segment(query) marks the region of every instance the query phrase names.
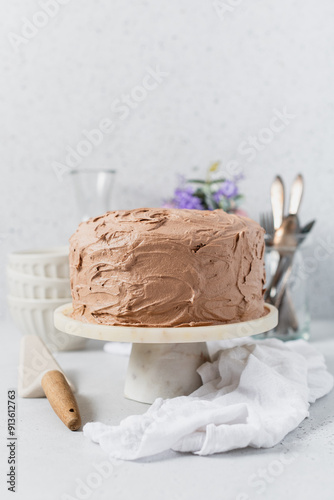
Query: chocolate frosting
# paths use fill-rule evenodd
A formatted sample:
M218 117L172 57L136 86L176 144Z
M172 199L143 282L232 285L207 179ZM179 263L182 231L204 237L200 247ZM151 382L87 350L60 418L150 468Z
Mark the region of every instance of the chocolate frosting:
M264 231L257 223L247 218L228 214L221 210L206 211L154 208L144 208L126 211L113 211L82 223L70 240L70 262L73 303L73 318L97 324L158 327L198 326L238 322L258 318L264 315L263 287L265 279L264 268Z

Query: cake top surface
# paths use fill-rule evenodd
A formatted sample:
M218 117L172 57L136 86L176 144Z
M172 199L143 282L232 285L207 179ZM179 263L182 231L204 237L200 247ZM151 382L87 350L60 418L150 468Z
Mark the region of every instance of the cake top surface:
M72 237L71 241L79 237L79 246L89 245L99 240L113 241L114 247L117 240L129 240L129 244L135 238L145 235L145 239L154 239L160 236L170 239L185 240L189 237L200 240L205 245L206 235L211 240L215 235L220 239L224 237L228 238L247 229L252 228L256 231L264 231L257 223L249 218L228 214L221 210L208 211L196 210L161 208L140 208L132 210L126 210L112 211L98 217L92 218L80 224L76 232Z

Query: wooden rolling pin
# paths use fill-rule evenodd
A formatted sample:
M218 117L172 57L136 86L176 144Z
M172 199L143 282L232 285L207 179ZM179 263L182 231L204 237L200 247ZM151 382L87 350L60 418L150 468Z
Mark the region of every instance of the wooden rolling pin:
M57 370L50 370L43 375L41 382L42 387L50 404L57 415L70 430L74 431L79 429L81 425L81 419L77 403L70 387L63 374Z

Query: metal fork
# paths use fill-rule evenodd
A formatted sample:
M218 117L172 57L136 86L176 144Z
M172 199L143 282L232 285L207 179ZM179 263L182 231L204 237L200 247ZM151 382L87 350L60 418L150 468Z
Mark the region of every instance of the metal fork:
M291 270L284 278L282 293L272 298L269 296L270 284L266 292L266 301L275 305L280 311L285 313L280 315L280 322L277 329L280 333L287 333L287 329L290 325L294 330L298 329L298 324L295 318L295 314L291 298L288 290L285 290L286 284L285 282L289 277ZM269 212L265 213L260 213L260 225L265 229L269 245L273 243L275 232L273 212ZM284 292L287 292L282 309L280 306L285 294ZM279 299L276 304L276 299Z
M274 225L273 216L272 212L265 212L260 214L260 224L264 229L266 232L268 239L272 240L274 236Z

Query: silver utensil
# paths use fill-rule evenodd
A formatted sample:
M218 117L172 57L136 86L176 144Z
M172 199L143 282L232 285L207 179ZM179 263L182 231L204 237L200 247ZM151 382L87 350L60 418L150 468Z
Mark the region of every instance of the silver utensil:
M274 304L280 311L280 315L282 319L279 323L278 328L280 333L287 334L290 327L295 331L297 331L299 327L296 312L290 295L290 291L287 287L293 266L293 259L292 259L281 280L279 290L275 298ZM297 247L304 241L307 235L313 227L316 221L313 220L302 228L299 234Z
M301 227L300 234L308 234L310 232L314 225L316 221L317 220L313 220L311 221L302 228Z
M290 215L296 215L298 212L301 202L303 194L304 188L304 182L302 174L298 174L294 181L292 186L290 195L289 212Z
M275 233L273 239L273 246L279 253L280 257L278 265L275 273L268 288L265 293L265 300L279 308L284 297L284 302L285 318L282 317L277 329L285 328L283 333L287 333L287 327L291 326L294 331L298 330L298 322L291 299L289 294L285 296L287 284L292 271L293 259L296 249L300 241L298 237L300 230L299 220L297 215L300 205L303 193L303 178L300 173L294 181L291 189L289 205L289 213L287 217L283 217L281 224L279 225L284 205L284 189L282 180L276 177L271 189L272 205L273 209Z
M278 306L270 296L270 291L271 283L267 288L265 294L265 300L278 308L280 312L279 319L279 323L276 329L281 334L287 333L290 326L296 332L298 329L298 323L289 291L286 287L291 272L285 274L284 280L280 289L281 290L286 292L279 295L277 302ZM260 213L260 225L264 228L269 239L269 246L271 245L274 232L273 217L272 213Z
M280 319L278 329L281 334L288 333L288 328L292 328L294 331L298 331L298 322L289 289L287 287L292 270L293 261L292 260L289 266L281 280L279 287L279 291L273 301L270 298L265 301L272 303L280 310ZM260 213L260 224L265 230L267 234L272 234L273 228L273 218L272 213ZM316 222L316 220L313 220L302 227L298 236L298 246L304 241Z
M274 231L273 216L271 212L267 212L269 213L261 213L260 216L260 223L261 227L263 227L266 233L266 235L269 239L270 241L273 239Z
M265 294L265 299L271 297L273 305L275 295L276 297L278 285L293 259L294 253L298 244L298 235L300 232L299 220L297 214L300 204L303 192L303 179L300 173L296 178L292 186L290 197L289 210L289 215L283 218L283 220L279 228L275 231L273 239L273 245L280 255L279 263L277 269ZM280 212L277 205L276 208L278 220L280 219ZM277 203L275 199L272 202L273 207ZM274 217L274 227L276 226Z
M279 307L288 283L289 278L291 274L293 265L293 260L292 258L281 280L279 291L275 298L274 304L278 309ZM307 224L300 230L298 240L297 247L303 242L307 235L313 227L316 221L314 220Z
M291 189L289 207L289 213L287 217L284 217L281 225L275 232L273 242L276 247L287 247L291 249L295 248L297 244L296 241L296 236L300 231L299 219L297 215L300 205L303 193L303 178L301 174L299 174L294 181Z
M282 178L280 176L276 176L271 186L271 200L273 219L273 224L276 232L280 227L282 225L284 212L284 186Z
M260 213L260 225L264 228L269 239L271 241L273 237L274 232L273 213ZM266 302L269 302L276 306L279 310L284 293L277 298L277 306L271 298L269 294L270 286L266 289L265 296ZM284 316L288 315L289 310L293 310L293 306L291 298L288 292L287 296L287 300L291 303L287 305L283 304L285 312ZM288 319L288 324L292 323L292 327L298 329L298 324L296 321L296 316L293 312ZM284 284L284 291L290 274L290 272L285 274L285 278L286 282L282 283L282 287ZM280 289L281 292L281 286Z
M266 245L279 253L279 263L268 287L265 293L265 300L278 308L280 312L280 320L275 332L281 335L288 334L291 327L296 332L299 327L295 310L288 285L293 266L293 261L296 249L304 240L315 224L315 220L311 221L301 228L299 222L298 213L302 198L304 189L304 183L302 175L300 173L295 179L292 186L289 203L289 212L287 217L283 217L284 197L284 187L282 179L277 175L271 187L271 193L272 213L264 213L260 214L260 223L266 232Z
M276 176L271 186L271 199L272 213L273 225L272 240L274 243L278 231L281 227L283 222L285 193L284 192L284 184L282 179L280 176ZM270 284L268 288L265 293L265 300L269 297L272 291L275 286L275 281L272 279ZM278 280L280 277L279 266L282 260L280 259L276 274L273 276ZM276 292L276 287L274 289ZM266 223L269 221L265 221Z

